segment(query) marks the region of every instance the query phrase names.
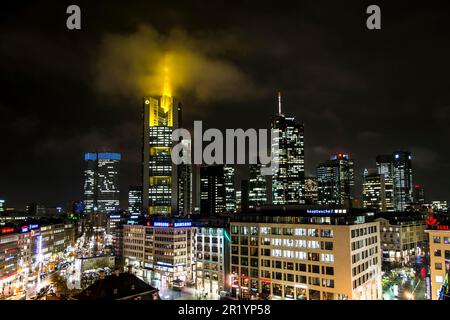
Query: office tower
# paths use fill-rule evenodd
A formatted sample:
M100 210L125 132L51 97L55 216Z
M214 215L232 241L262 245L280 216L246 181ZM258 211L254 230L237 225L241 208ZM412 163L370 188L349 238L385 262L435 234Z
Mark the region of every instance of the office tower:
M164 80L163 92L161 96L146 96L143 100L143 130L142 161L143 211L152 214L170 215L174 204L172 197L172 190L176 191L176 172L173 168L171 157L171 152L173 144L171 136L175 121L173 111L173 100L169 85L167 75Z
M331 159L318 165L317 170L318 198L318 204L339 205L343 205L350 206L354 195L354 184L353 161L349 158L348 154L338 153L331 157Z
M376 158L376 164L378 173L381 174L385 175L385 177L391 177L392 179L392 156L390 155L378 155Z
M200 177L201 165L199 164L196 164L192 165L192 205L193 213L197 214L200 213L200 202L201 204L200 197L201 192L200 187Z
M425 193L424 189L421 185L416 183L414 186L413 193L413 202L416 204L424 204L425 202Z
M412 174L411 155L409 152L401 151L395 151L392 156L392 175L394 186L394 198L395 206L397 211L405 211L407 207L412 201Z
M310 213L318 210L296 209L292 211L282 209L268 213L263 218L259 215L242 213L231 217L230 226L231 250L231 268L230 272L231 296L243 299L249 299L253 296L264 298L269 296L273 299L294 300L378 300L382 298L382 282L379 228L379 223L370 221L365 214L350 211L348 215L329 213L322 213L319 217Z
M241 181L241 212L245 212L249 210L249 180L244 179L244 180Z
M235 173L235 168L231 165L224 165L223 169L224 171L224 175L225 195L226 193L225 200L225 211L228 213L232 213L236 212L236 202L235 185L234 181Z
M278 168L273 170L272 179L272 203L276 205L281 204L305 204L305 191L304 186L305 182L304 165L304 126L296 121L295 117L286 117L281 110L281 95L279 92L278 97L278 114L272 119L271 127L275 134L278 135L278 150L272 147L273 161L278 164Z
M364 208L370 208L379 211L394 211L393 183L391 178L387 177L383 174L379 174L376 169L365 169L364 173L363 182L363 204Z
M241 212L242 210L242 194L241 190L236 190L236 212Z
M0 213L3 213L5 210L5 200L1 199L0 200Z
M205 216L212 216L220 214L225 211L226 201L225 178L224 169L224 165L205 165L200 168L200 213Z
M119 209L119 198L120 194L119 185L119 166L121 158L121 153L105 152L95 152L93 153L85 153L84 157L86 164L86 169L84 173L84 196L85 212L107 212Z
M142 205L142 187L140 186L132 186L129 188L128 195L128 212L132 214L139 214L141 213Z
M261 173L262 164L250 164L249 181L248 200L248 204L249 208L255 208L255 207L267 204L267 187L266 176Z
M318 187L317 178L315 177L306 177L305 180L305 203L308 204L317 204L318 202Z
M177 166L178 176L178 190L177 195L178 199L177 203L178 209L177 208L178 214L186 215L193 212L192 185L193 181L192 176L192 165L188 164L181 164Z

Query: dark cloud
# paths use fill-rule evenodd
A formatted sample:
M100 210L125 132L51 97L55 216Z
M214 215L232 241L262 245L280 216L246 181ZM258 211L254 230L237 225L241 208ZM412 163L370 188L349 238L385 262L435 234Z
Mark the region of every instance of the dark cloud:
M283 111L305 123L306 161L307 174L313 174L317 164L336 151L348 152L355 160L355 173L359 175L365 167L374 167L376 155L399 149L411 150L413 154L414 179L424 185L430 198L450 200L448 185L450 151L446 147L450 134L448 123L450 116L450 72L449 13L448 2L433 1L416 5L407 0L382 4L382 30L372 32L365 28L365 7L372 3L320 1L273 2L266 1L222 2L188 1L181 2L151 1L129 3L80 1L82 16L82 31L68 31L65 27L65 8L69 3L59 1L5 5L0 22L0 120L0 139L2 150L0 161L0 197L5 197L13 205L21 206L30 201L59 204L81 197L83 166L82 153L91 150L111 149L123 153L121 184L124 201L128 185L139 182L141 95L160 90L161 63L169 51L172 56L171 76L176 96L185 104L187 127L194 120L203 120L205 127L232 128L266 128L276 108L276 91L283 91Z

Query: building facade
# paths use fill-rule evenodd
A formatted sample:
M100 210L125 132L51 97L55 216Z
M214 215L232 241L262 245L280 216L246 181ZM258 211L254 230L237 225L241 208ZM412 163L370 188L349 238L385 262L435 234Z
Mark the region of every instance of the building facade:
M176 177L171 158L171 153L173 144L171 136L174 122L173 115L173 99L170 91L165 82L162 96L146 96L143 100L143 115L142 160L142 183L143 189L142 198L143 212L147 212L150 214L171 215L172 211L172 192L176 186Z
M232 295L241 298L255 296L271 299L301 300L382 299L379 223L365 221L365 216L348 216L345 209L339 210L329 209L327 214L321 215L322 210L307 211L293 215L274 213L270 216L242 215L230 221L231 251L231 287Z
M227 283L227 277L229 274L229 260L230 240L228 227L224 225L214 226L209 224L204 226L198 226L196 231L195 258L196 267L195 268L196 289L200 292L207 293L216 297L220 296L223 292L228 291L229 287Z
M425 254L428 249L427 236L425 232L426 225L421 215L417 213L411 214L400 213L396 214L390 213L383 213L375 220L380 222L380 234L383 264L394 266L403 266L415 261L415 258Z
M272 118L271 128L275 136L277 141L272 142L272 149L273 161L276 165L272 173L272 203L276 205L305 204L305 161L304 138L304 125L296 120L295 117L286 117L281 110L281 95L279 92L278 99L279 113ZM275 143L279 148L274 148Z
M214 216L225 212L226 208L226 200L227 196L225 184L225 171L223 165L206 165L201 167L200 172L200 213L204 216Z
M436 228L431 228L427 230L428 236L430 255L431 296L432 300L439 300L442 292L441 291L446 278L448 282L448 274L450 271L450 230L448 230L448 224L445 229L440 230Z
M129 188L128 195L128 212L132 214L141 214L142 206L142 187L140 186L132 186Z
M267 194L267 183L266 176L262 175L261 168L262 168L261 164L250 164L249 171L249 179L248 202L248 207L251 209L263 205L267 204L268 199Z
M137 275L149 283L154 283L158 288L161 284L171 286L180 281L184 283L189 283L193 281L194 271L194 255L195 227L193 227L190 219L166 219L156 218L145 225L124 225L124 251L125 265L131 265L139 273Z
M331 159L318 165L316 173L317 173L318 197L318 204L325 205L343 205L350 206L354 197L354 177L353 160L350 159L348 154L338 153L331 157Z
M377 211L394 211L394 207L393 184L392 179L386 176L375 171L366 169L364 173L363 180L363 191L362 193L363 207L373 209Z
M84 173L84 204L86 212L101 212L105 213L118 209L120 204L119 175L119 166L121 158L120 153L106 152L99 152L95 153L85 153L84 158L86 165L86 169Z

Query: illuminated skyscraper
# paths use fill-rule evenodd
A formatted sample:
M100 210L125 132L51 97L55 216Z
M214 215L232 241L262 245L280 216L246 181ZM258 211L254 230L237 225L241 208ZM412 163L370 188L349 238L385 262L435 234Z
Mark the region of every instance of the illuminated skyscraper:
M318 202L318 189L317 178L313 177L306 177L305 180L305 203L308 204L317 204Z
M119 185L119 166L121 158L121 153L105 152L100 152L98 153L85 153L84 157L86 164L86 169L84 173L84 203L86 212L108 212L119 209L119 198L120 194Z
M133 186L129 188L128 195L128 212L132 214L139 214L141 213L142 205L142 187L140 186Z
M5 210L4 205L5 207L5 200L1 199L0 200L0 213L3 213Z
M248 204L249 208L255 208L255 207L267 204L267 187L266 176L262 175L261 170L261 164L250 164L249 188L248 200Z
M173 144L171 137L174 122L173 115L173 100L169 86L167 76L164 80L163 94L160 96L146 96L143 100L143 140L142 159L143 211L152 214L170 215L173 207L172 190L175 190L173 182L176 184L176 172L173 168L171 157L171 152Z
M234 181L235 173L235 168L231 165L225 165L223 166L224 174L225 196L225 212L232 213L236 212L236 200L235 185Z
M364 208L370 208L379 211L394 211L393 185L391 177L387 177L383 174L379 174L375 169L365 169L364 173L363 190L363 204Z
M400 151L395 151L392 156L392 167L394 187L394 198L395 206L397 211L404 211L407 207L412 201L412 169L411 160L412 158L410 152Z
M192 173L193 166L189 164L181 164L177 166L178 176L178 190L177 194L178 200L178 213L183 215L189 214L193 212L193 199L192 195L193 185L193 171Z
M225 211L226 203L226 195L225 182L224 165L205 165L200 168L200 213L205 216L212 216L220 214Z
M320 164L317 168L318 200L318 204L339 205L345 205L350 206L354 195L354 182L353 161L349 158L348 154L338 153L332 156L330 160Z
M283 204L305 204L305 198L304 148L304 126L296 121L295 117L286 117L281 111L281 95L279 92L278 97L278 101L279 113L272 119L271 127L276 135L278 135L278 150L272 148L273 156L273 161L279 165L273 172L272 179L272 203L276 205Z

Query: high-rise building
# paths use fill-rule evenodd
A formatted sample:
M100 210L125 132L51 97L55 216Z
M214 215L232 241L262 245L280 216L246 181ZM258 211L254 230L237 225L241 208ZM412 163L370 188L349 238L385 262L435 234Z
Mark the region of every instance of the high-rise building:
M244 179L242 180L241 181L241 204L240 209L241 207L241 212L245 212L248 211L249 207L249 181L248 179Z
M267 183L266 176L262 174L261 170L262 166L261 164L250 164L249 177L248 204L249 208L255 208L255 207L267 204Z
M392 156L390 155L378 155L376 158L376 164L378 173L381 174L385 175L385 177L391 177L392 179Z
M305 180L305 203L308 204L317 204L318 202L318 187L317 178L315 177L306 177Z
M224 171L224 165L206 165L201 167L200 172L200 214L207 216L212 216L220 214L225 211L226 201L225 176Z
M0 213L3 213L5 210L5 200L1 199L0 200Z
M413 202L412 166L412 158L410 153L405 151L396 151L389 155L380 155L376 157L376 161L378 172L392 179L394 187L394 202L396 211L405 211L408 206Z
M181 164L177 166L178 175L177 179L179 180L177 185L178 189L177 195L178 199L177 203L178 209L178 214L186 215L193 212L193 198L192 194L193 188L193 178L192 165L188 164Z
M236 190L236 210L237 212L241 212L242 210L242 191L240 190Z
M224 174L225 196L225 212L229 213L233 213L236 212L236 199L235 184L234 180L235 174L235 168L231 165L225 165L223 166Z
M413 191L413 202L416 204L424 204L425 202L425 193L424 189L421 185L416 183L414 186Z
M170 215L172 211L172 202L173 178L174 172L171 157L171 152L173 144L171 137L174 122L173 115L173 99L167 85L165 84L162 96L148 96L144 97L143 112L143 137L142 160L143 211L152 214Z
M278 166L272 171L272 203L276 205L283 204L305 204L305 173L304 160L305 156L304 149L304 125L296 121L295 117L286 117L281 110L281 95L279 92L278 97L278 114L272 119L271 127L275 135L277 135L278 149L274 148L274 143L272 143L273 162Z
M391 178L387 177L383 174L379 174L377 170L373 169L365 169L363 179L363 192L362 196L363 204L364 208L370 208L379 211L394 211L393 183Z
M120 204L119 198L120 194L119 183L119 166L121 158L121 154L112 152L96 152L92 153L85 153L84 157L86 164L86 168L84 174L84 203L86 212L110 212L118 209Z
M392 156L392 169L394 188L394 198L395 206L397 211L404 211L409 206L412 201L412 174L411 155L409 152L401 151L395 151Z
M350 159L348 154L338 153L331 157L331 159L318 165L317 170L318 198L318 204L339 205L343 205L350 206L354 196L354 177L353 160Z
M132 186L129 188L128 195L128 212L132 214L139 214L141 213L142 205L142 187L140 186Z

